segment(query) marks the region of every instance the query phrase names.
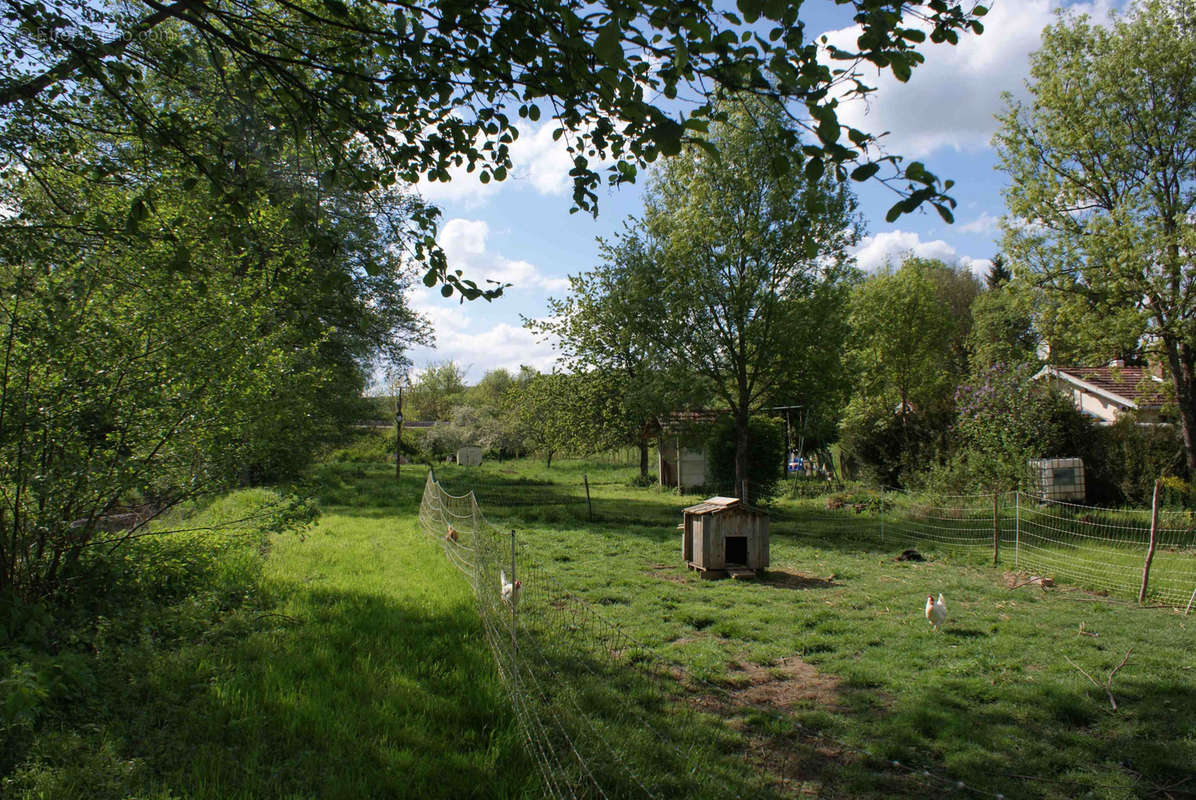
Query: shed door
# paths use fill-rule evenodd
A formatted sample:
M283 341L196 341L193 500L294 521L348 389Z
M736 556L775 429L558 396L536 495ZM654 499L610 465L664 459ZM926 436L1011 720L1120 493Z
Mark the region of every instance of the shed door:
M748 561L747 536L727 536L725 540L725 564L747 565Z

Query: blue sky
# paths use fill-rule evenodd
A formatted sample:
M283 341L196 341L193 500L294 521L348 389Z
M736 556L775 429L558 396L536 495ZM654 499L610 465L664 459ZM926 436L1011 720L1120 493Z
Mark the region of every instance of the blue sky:
M525 127L513 149L514 175L505 181L483 185L464 172L446 184L425 184L420 191L444 210L439 237L452 266L474 279L492 278L513 284L499 300L458 303L422 286L412 291L412 303L434 324L436 347L417 347L411 354L417 372L432 362L452 360L465 369L468 383L476 382L487 370L503 367L515 370L522 364L550 370L554 359L551 344L539 341L522 326L522 317L545 317L547 297L565 295L567 277L598 265L596 237L610 237L621 228L626 216L640 212L642 184L601 192L599 218L582 213L570 214L569 160L562 144L551 140L552 121ZM947 226L933 210L904 216L890 225L884 216L894 195L878 183L855 184L867 232L855 256L862 269L874 270L909 253L940 258L984 273L999 245L998 222L1004 210L1001 192L1004 182L990 144L1005 91L1022 98L1030 53L1037 48L1041 29L1053 21L1059 0L994 0L982 36L965 38L958 46L927 46L926 61L904 85L887 76L866 75L878 89L866 105L857 102L841 108L841 120L872 133L887 132L887 151L923 161L932 172L957 182L952 194L958 202L955 224ZM812 31L823 31L834 41L852 42L848 19L828 4L807 3L802 9ZM1107 16L1110 0L1066 4L1101 20Z

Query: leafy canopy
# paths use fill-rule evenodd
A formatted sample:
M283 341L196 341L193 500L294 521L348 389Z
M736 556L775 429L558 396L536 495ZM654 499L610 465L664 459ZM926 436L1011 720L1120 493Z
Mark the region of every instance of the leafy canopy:
M890 219L929 202L948 220L954 203L943 184L917 161L901 168L899 158L878 153L873 136L839 122L836 109L841 97L867 94L861 68L878 67L905 81L924 57L915 49L927 41L955 43L961 33L981 32L985 7L942 0L834 0L852 11L861 31L854 49L822 48L810 40L797 3L739 0L736 12L710 1L636 0L467 3L456 0L178 0L168 3L103 0L13 0L0 15L0 47L12 56L0 65L0 141L13 158L4 169L38 169L21 155L48 130L83 132L87 105L102 96L123 112L113 123L153 148L168 147L192 159L198 172L216 184L230 179L226 167L201 145L222 140L229 131L191 116L182 102L197 67L217 72L231 96L244 89L272 96L278 108L268 121L284 137L312 131L324 144L324 179L355 187L448 180L452 167L463 167L484 182L506 179L518 121L548 115L573 154L574 207L595 210L603 161L609 183L633 180L639 168L690 143L708 142L709 125L723 116L712 99L716 89L770 97L788 105L809 140L798 142L796 129L772 158L817 177L825 172L860 180L885 176L901 193ZM414 251L428 266L425 282L469 298L496 296L502 287L482 288L449 269L434 240L434 217L428 216ZM349 151L368 154L368 158L344 158Z
M995 140L1003 170L1011 177L1005 196L1011 213L1003 247L1025 276L1046 289L1054 304L1073 313L1066 319L1093 346L1074 348L1080 355L1109 358L1134 354L1143 342L1154 342L1172 376L1190 470L1196 467L1196 292L1192 292L1196 233L1191 221L1196 213L1196 120L1191 111L1196 82L1196 3L1191 0L1143 0L1106 28L1077 15L1065 17L1044 32L1042 48L1031 58L1030 103L1011 102Z

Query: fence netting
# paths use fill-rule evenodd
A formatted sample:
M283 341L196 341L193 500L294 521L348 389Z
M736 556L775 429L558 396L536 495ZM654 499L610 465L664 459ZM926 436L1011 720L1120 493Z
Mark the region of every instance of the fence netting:
M511 531L499 530L484 519L473 493L451 496L429 475L420 509L421 526L443 544L446 555L473 584L485 635L530 752L538 766L545 794L554 798L750 796L760 791L762 776L750 770L728 768L726 754L718 752L728 736L711 736L712 726L699 709L686 702L685 683L664 672L646 650L544 570ZM503 581L520 588L504 597Z
M458 496L447 493L429 472L420 508L421 527L443 545L446 556L473 585L484 631L530 755L535 759L545 795L554 798L766 798L792 795L804 759L793 754L841 753L920 794L966 790L966 796L998 796L915 766L892 761L802 725L784 715L741 706L725 686L713 684L664 659L603 618L597 608L561 584L512 531L500 530L485 519L472 492ZM741 723L750 713L771 718L768 736L743 732ZM775 744L790 749L781 766L767 751ZM520 585L512 600L504 596L503 582ZM740 729L726 723L738 718Z
M1152 511L1145 509L1109 509L1041 498L1021 492L912 498L902 493L879 494L868 517L870 533L889 540L992 557L1000 565L1065 584L1128 599L1138 598L1149 551L1151 558L1145 597L1155 605L1187 606L1196 594L1196 520L1191 512L1160 510L1154 528L1154 548L1151 552Z

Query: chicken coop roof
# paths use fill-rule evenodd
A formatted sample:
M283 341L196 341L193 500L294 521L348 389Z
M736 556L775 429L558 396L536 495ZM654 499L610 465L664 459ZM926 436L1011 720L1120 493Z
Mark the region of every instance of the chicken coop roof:
M740 509L759 514L766 513L760 510L744 503L739 498L715 496L693 506L683 509L683 513L694 514L718 513L736 509Z

